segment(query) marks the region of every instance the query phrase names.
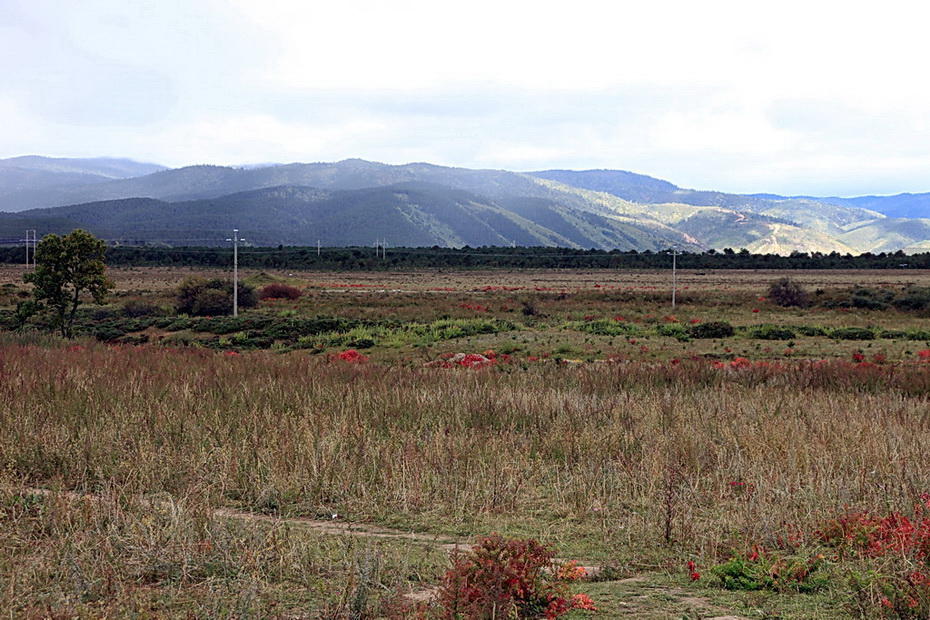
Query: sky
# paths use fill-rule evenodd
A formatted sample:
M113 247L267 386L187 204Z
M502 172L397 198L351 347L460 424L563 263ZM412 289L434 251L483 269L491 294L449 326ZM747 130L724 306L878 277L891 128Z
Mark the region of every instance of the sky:
M930 85L923 63L930 55L924 10L915 2L854 3L815 0L770 2L670 0L637 1L409 0L0 0L0 158L31 154L59 157L122 157L174 167L203 163L225 165L336 161L354 157L392 164L425 161L441 165L526 171L549 169L620 169L651 175L687 188L790 195L843 196L930 191Z

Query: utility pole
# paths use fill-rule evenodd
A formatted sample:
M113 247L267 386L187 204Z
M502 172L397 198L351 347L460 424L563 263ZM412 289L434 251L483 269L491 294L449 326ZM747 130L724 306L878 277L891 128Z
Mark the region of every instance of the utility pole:
M233 229L233 238L226 241L233 241L234 257L233 292L233 315L234 317L238 316L238 241L246 241L243 239L239 239L238 233L238 229Z
M36 230L27 230L25 240L25 266L27 269L31 266L35 267L36 236ZM30 243L32 247L32 259L30 263Z
M320 241L318 238L317 245L317 255L320 256L321 244L320 246Z

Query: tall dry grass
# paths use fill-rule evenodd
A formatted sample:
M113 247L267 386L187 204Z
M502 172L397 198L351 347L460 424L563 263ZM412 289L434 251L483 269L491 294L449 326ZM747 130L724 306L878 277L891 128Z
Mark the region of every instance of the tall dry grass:
M257 511L368 520L463 534L499 531L540 536L568 551L605 562L631 561L638 553L670 544L711 557L722 547L743 540L770 540L794 528L808 532L847 505L866 509L907 508L919 493L930 489L930 364L860 369L841 363L721 370L704 363L561 366L551 363L526 368L452 369L352 365L311 356L259 353L234 356L194 350L174 351L155 348L53 347L7 344L0 348L0 458L7 507L21 504L29 485L105 494L120 510L85 515L70 525L49 520L47 506L38 522L44 530L4 544L2 598L24 591L24 579L44 588L70 570L66 547L80 544L82 532L99 532L93 540L113 539L104 555L136 549L114 565L134 567L134 584L169 578L211 584L201 561L185 569L184 556L217 524L209 509L230 504ZM145 529L146 510L139 497L183 503L184 520ZM28 575L13 549L28 549L30 536L46 542L54 563L26 553L35 566L57 566L58 573ZM288 547L280 547L294 574L320 574L312 552ZM256 545L242 545L241 557L216 560L219 565L238 566ZM155 556L174 553L162 575Z

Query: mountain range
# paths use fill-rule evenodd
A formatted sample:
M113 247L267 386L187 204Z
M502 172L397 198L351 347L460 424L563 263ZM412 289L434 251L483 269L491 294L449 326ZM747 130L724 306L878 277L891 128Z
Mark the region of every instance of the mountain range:
M378 239L393 246L449 246L515 245L658 251L674 246L689 251L731 248L760 253L823 252L924 252L930 247L930 194L844 198L761 194L745 195L683 189L668 182L632 172L613 170L515 172L444 167L425 163L389 165L355 159L332 163L289 164L242 168L202 165L174 169L122 159L66 159L29 156L0 160L0 242L17 243L28 229L41 235L81 227L114 244L222 245L234 227L254 245L370 245Z

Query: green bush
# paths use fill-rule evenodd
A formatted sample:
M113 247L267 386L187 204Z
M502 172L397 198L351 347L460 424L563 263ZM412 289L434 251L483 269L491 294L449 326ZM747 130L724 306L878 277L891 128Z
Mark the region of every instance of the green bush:
M197 316L202 316L223 315L232 313L232 300L230 294L220 289L212 288L208 288L198 292L190 309L190 314Z
M669 323L667 324L661 324L657 326L656 330L659 335L663 336L676 338L679 342L686 342L691 340L691 333L687 326L676 323Z
M15 312L9 316L10 320L4 322L4 326L9 329L20 328L26 325L26 323L40 312L42 308L40 304L33 300L25 300L17 302Z
M626 335L633 332L634 328L629 324L608 319L598 319L590 321L573 321L566 324L567 328L597 335L611 336Z
M243 331L249 327L251 320L245 317L235 317L219 316L200 319L193 323L191 327L194 331L211 333L219 335L225 335Z
M884 339L906 339L908 335L907 332L900 330L882 330L878 335L879 338Z
M822 337L827 336L827 330L821 327L815 326L807 326L803 325L801 326L797 326L794 328L796 332L804 336L811 337Z
M930 330L922 330L912 329L907 331L905 337L907 340L916 341L930 341Z
M321 315L313 318L301 319L294 318L280 319L265 327L265 333L270 337L280 340L296 340L301 337L317 335L332 332L346 332L360 325L360 321L353 319Z
M826 561L823 555L797 555L775 551L755 553L748 557L734 556L725 562L710 569L723 588L730 590L752 591L765 589L780 592L786 591L808 593L817 591L829 586L829 575L826 569Z
M838 299L833 302L832 307L855 308L873 310L883 310L889 308L895 296L893 291L886 289L876 289L865 287L856 287L844 293L849 296L845 299Z
M122 316L130 318L151 317L159 316L163 314L162 308L154 304L140 300L129 300L123 304L121 311Z
M795 332L788 328L769 324L749 328L748 335L750 338L766 340L793 340L796 336Z
M902 296L894 300L893 305L897 308L903 310L922 310L930 308L930 288L924 288L914 287L906 290Z
M173 332L191 329L196 321L188 317L180 317L174 318L166 317L163 319L159 319L155 324L158 328Z
M126 335L126 332L112 325L104 325L106 326L101 326L94 330L94 337L101 342L114 342L122 338Z
M834 329L830 334L831 337L838 340L873 340L876 336L874 331L866 328L852 327Z
M690 333L691 337L699 339L708 339L732 337L735 331L732 325L725 321L709 321L711 322L701 323L690 326Z
M119 340L122 344L133 345L138 345L145 344L149 342L149 336L145 334L134 335L129 335L125 336Z

